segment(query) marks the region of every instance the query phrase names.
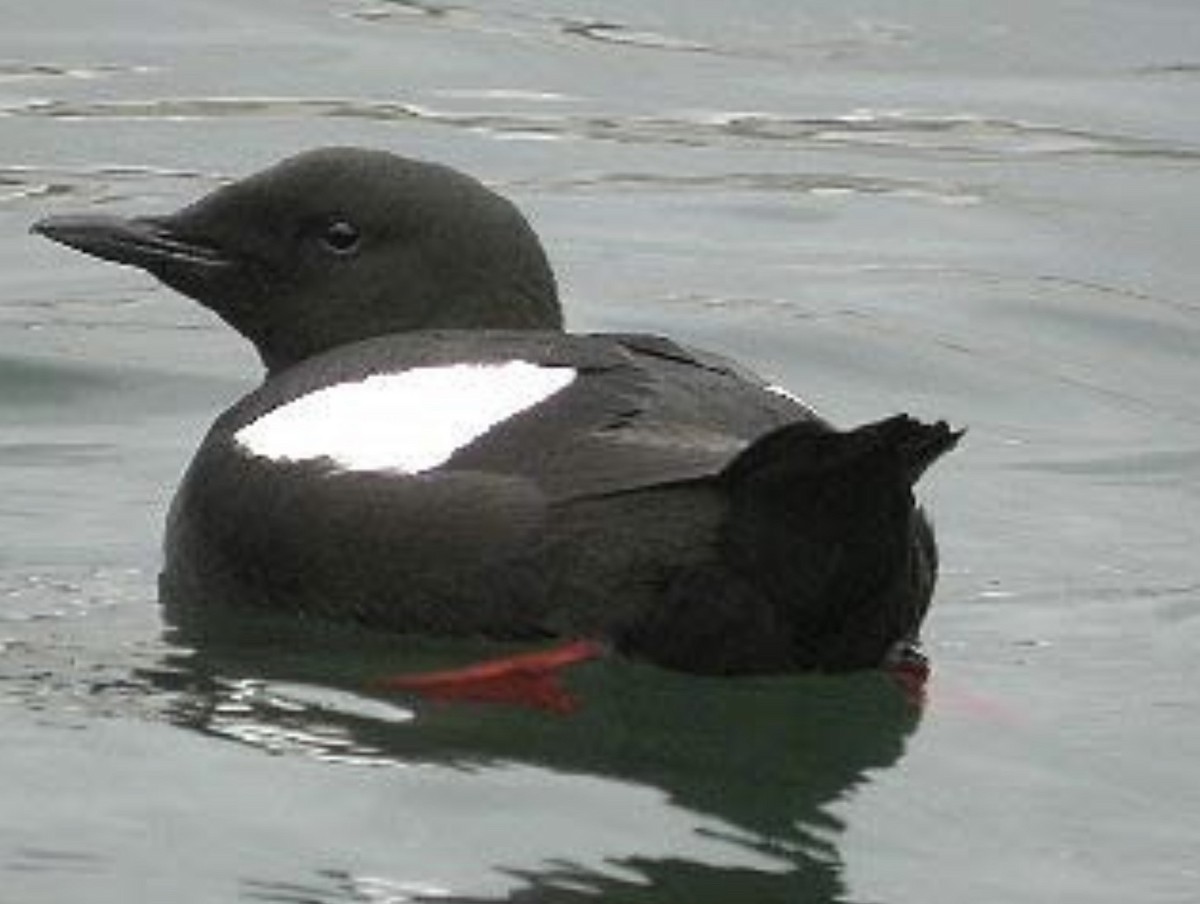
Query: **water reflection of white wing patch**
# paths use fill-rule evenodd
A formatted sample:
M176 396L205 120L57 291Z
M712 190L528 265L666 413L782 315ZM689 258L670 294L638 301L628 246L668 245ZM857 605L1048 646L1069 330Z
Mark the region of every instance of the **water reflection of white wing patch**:
M517 360L505 362L415 368L401 373L374 375L360 381L335 384L298 398L270 412L238 431L234 440L253 455L278 460L299 461L327 458L344 469L358 471L393 471L412 474L434 469L494 426L542 402L569 386L577 372L567 367L544 367Z

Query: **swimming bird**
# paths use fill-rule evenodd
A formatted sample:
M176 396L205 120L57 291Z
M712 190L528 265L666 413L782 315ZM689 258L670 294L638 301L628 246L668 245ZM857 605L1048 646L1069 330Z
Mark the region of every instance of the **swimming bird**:
M444 166L366 149L328 148L301 153L165 216L67 215L43 219L33 231L91 255L142 269L211 310L254 344L267 370L264 382L215 420L182 481L167 521L163 598L186 607L281 610L408 633L534 641L582 638L589 654L597 644L668 667L710 675L878 668L917 639L933 593L939 559L932 529L912 490L928 466L958 443L960 432L900 415L842 431L800 401L726 358L654 335L564 333L555 278L535 231L515 205L471 177Z

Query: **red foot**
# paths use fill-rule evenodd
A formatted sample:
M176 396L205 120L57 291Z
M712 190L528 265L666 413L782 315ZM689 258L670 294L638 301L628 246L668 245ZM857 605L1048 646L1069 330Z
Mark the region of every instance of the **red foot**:
M913 703L919 705L924 703L926 699L926 687L930 673L928 666L917 666L909 664L890 666L888 672L891 678L898 683L906 697Z
M575 710L580 703L561 685L560 672L565 667L604 655L606 649L597 642L584 640L549 649L490 660L460 668L407 675L389 676L371 683L376 689L413 691L435 700L462 700L520 705L566 714Z
M905 696L912 703L920 707L926 702L926 690L931 671L928 659L916 644L907 644L895 650L884 667L888 675L899 685Z

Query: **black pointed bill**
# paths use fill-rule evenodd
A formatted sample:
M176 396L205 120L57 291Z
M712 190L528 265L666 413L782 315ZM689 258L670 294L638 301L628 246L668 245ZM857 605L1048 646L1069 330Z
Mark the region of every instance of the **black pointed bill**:
M194 277L204 273L222 272L236 265L234 260L219 249L190 240L175 233L166 219L151 217L125 218L101 215L66 215L46 218L34 224L30 231L95 257L144 269L167 281L184 270Z

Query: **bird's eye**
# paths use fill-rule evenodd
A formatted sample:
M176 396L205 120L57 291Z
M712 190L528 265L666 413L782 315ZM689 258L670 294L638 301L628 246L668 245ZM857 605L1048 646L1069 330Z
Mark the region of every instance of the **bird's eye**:
M354 224L346 220L338 219L330 222L321 234L321 242L331 251L340 255L346 255L353 254L358 248L360 241L360 232Z

